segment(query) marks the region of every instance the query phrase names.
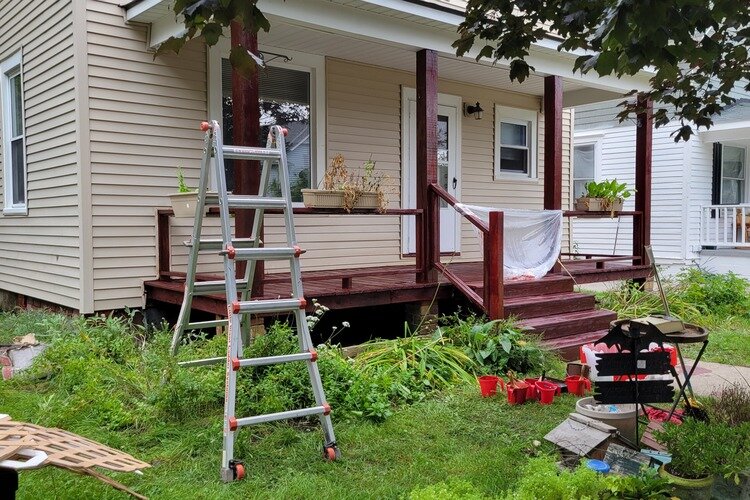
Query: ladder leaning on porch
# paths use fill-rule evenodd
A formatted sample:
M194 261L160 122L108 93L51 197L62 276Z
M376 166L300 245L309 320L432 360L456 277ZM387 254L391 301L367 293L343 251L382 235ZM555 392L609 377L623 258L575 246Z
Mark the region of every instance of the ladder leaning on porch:
M318 415L324 432L323 457L329 460L337 459L339 454L330 417L330 407L326 402L317 363L317 354L312 345L305 314L306 303L303 293L299 257L303 252L297 244L293 220L292 203L284 136L287 131L278 126L271 127L266 148L224 146L220 128L215 120L200 126L206 133L199 185L195 219L192 235L183 302L171 345L172 355L176 353L186 331L226 325L227 353L225 357L188 361L179 364L186 367L225 362L225 397L221 478L226 482L243 478L244 464L234 459L234 438L238 427L265 422ZM304 360L307 365L315 402L313 407L240 418L235 417L237 372L240 368L263 366ZM250 314L292 312L295 318L300 349L298 353L258 358L243 358L243 332L249 332ZM287 299L256 300L249 297L256 263L261 260L288 260L291 270L292 297ZM251 196L227 194L224 158L229 159L262 161L259 194ZM189 319L193 296L221 293L226 293L227 320L190 323ZM265 209L280 209L283 213L287 239L285 247L261 247L259 237ZM195 281L199 251L216 251L223 256L224 281ZM230 210L253 209L253 229L250 239L235 239L231 229ZM219 205L222 239L200 239L205 205ZM282 197L269 197L268 190L271 166L277 162ZM215 157L217 193L207 193L211 156ZM244 279L236 280L236 263L240 260L248 261Z

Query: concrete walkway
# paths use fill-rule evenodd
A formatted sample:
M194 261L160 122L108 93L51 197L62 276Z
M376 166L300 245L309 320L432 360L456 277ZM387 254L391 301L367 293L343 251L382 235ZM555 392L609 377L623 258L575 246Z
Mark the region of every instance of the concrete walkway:
M698 365L691 379L691 385L696 395L705 396L709 396L713 393L719 391L724 385L739 384L750 387L750 367L735 366L709 362L701 361ZM689 371L694 361L686 359L685 361ZM678 373L682 373L678 366Z

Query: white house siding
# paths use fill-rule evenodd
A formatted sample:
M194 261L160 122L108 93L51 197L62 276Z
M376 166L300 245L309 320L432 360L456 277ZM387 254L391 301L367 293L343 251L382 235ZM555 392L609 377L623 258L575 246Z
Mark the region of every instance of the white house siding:
M687 178L690 174L688 146L683 143L675 143L670 135L677 127L676 123L654 130L652 160L652 215L651 240L656 258L669 262L685 260L684 228L685 224L686 192L689 188ZM591 140L591 134L599 135L601 164L597 165L597 180L612 179L627 183L630 188L634 188L635 166L635 127L630 121L618 126L611 126L618 121L612 117L617 113L614 102L577 108L575 112L576 142ZM622 217L620 223L616 249L614 244L618 224L617 219L574 219L572 230L572 244L574 249L581 253L591 253L628 255L632 254L632 217ZM634 210L634 196L625 202L624 210Z
M155 207L169 207L167 195L176 190L176 167L182 166L189 183L196 184L203 143L198 124L206 118L206 68L205 49L198 43L188 44L179 55L155 56L147 48L147 26L125 25L121 0L92 0L87 2L88 73L89 83L92 218L93 222L93 285L96 310L142 306L143 281L156 277L156 248ZM184 221L176 220L177 232Z
M80 305L79 201L78 197L73 26L72 2L59 0L4 0L0 4L0 61L22 49L23 89L25 118L28 216L0 216L0 288L78 310ZM2 200L2 168L0 168L0 204Z

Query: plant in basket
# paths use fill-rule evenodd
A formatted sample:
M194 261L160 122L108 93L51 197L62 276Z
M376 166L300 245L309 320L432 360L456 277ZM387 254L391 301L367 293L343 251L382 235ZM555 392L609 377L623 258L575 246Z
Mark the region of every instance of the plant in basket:
M382 213L386 210L388 201L384 189L388 177L381 172L375 172L376 163L371 158L364 162L362 168L351 173L342 154L336 154L332 160L325 173L322 184L322 189L301 189L305 206L316 208L343 208L349 213L353 208L372 209Z
M576 209L588 211L610 211L614 216L614 212L621 211L623 207L624 200L630 197L635 190L629 190L626 183L620 183L615 179L610 180L605 180L601 182L591 181L586 184L586 193L576 200Z

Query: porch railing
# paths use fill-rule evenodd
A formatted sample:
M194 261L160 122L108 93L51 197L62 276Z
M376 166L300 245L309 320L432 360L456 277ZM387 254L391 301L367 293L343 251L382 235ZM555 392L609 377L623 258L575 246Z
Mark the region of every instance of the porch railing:
M750 203L740 205L713 205L703 206L701 212L700 243L702 247L729 247L733 248L737 247L750 248Z
M483 237L483 295L481 296L466 282L439 260L440 253L439 248L432 252L432 265L437 269L458 289L473 303L487 314L490 319L499 319L504 317L503 241L504 215L502 211L496 211L490 212L489 225L473 214L463 210L458 206L459 202L438 184L430 184L430 195L444 201L480 231ZM435 224L433 229L438 231L437 235L432 236L439 247L439 224ZM437 202L431 206L440 206Z

